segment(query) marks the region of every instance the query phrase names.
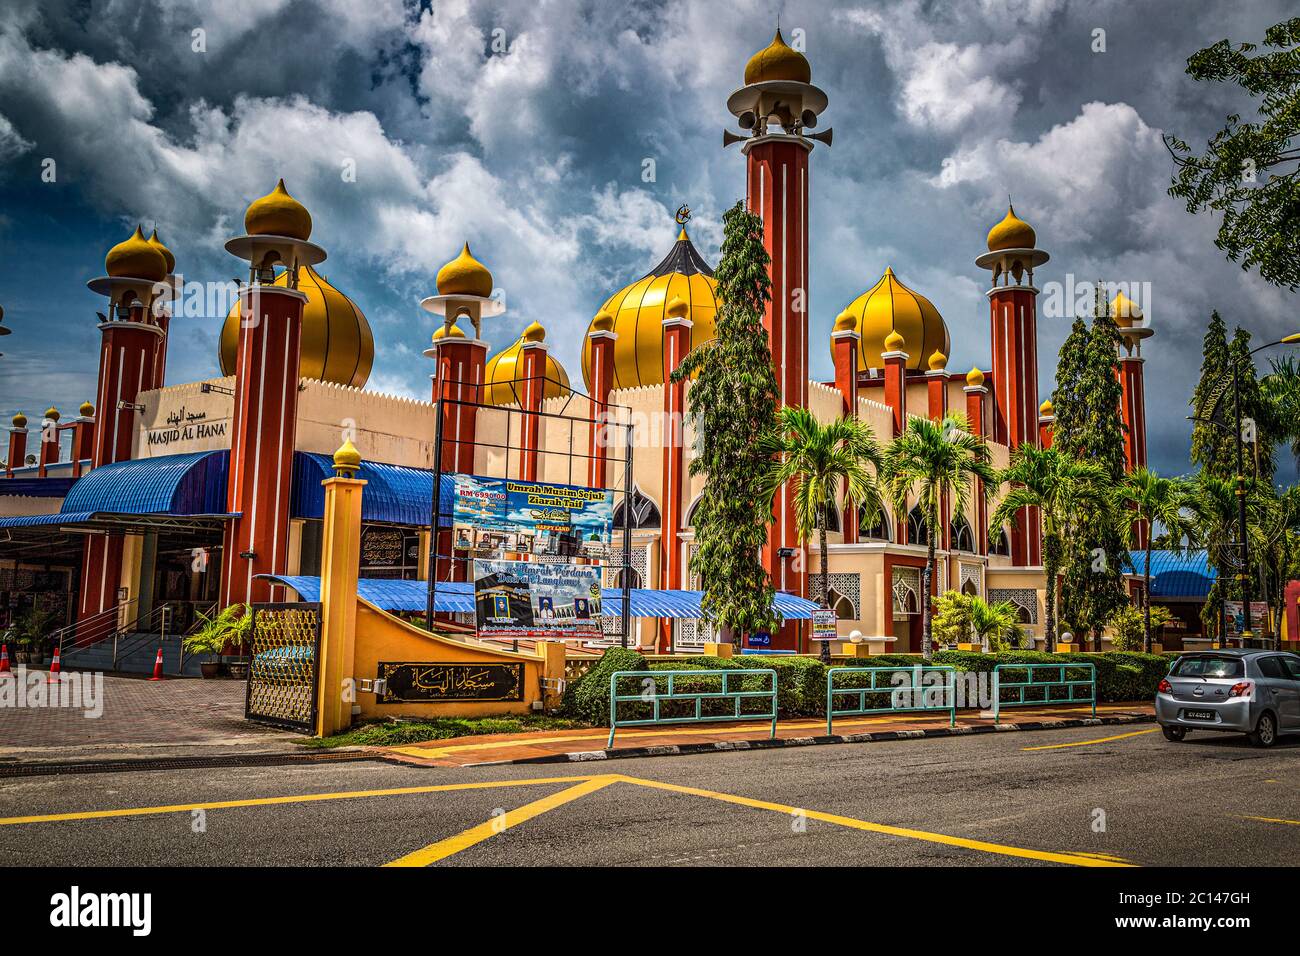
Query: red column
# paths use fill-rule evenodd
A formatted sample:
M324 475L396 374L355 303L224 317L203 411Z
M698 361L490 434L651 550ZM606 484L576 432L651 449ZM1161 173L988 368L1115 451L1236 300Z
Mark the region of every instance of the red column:
M287 571L290 494L296 431L302 313L306 295L280 286L257 285L243 289L238 347L228 491L228 510L241 516L228 522L223 539L222 572L222 604L270 600L272 591L270 583L254 579L257 574L283 574Z
M1031 286L996 286L989 291L993 355L992 386L994 401L993 439L1013 450L1026 443L1037 444L1037 423L1036 290ZM1041 544L1037 509L1024 509L1011 532L1011 552L1013 564L1020 566L1041 565Z
M155 352L155 362L153 374L154 388L163 388L165 381L165 374L168 346L168 334L171 315L167 312L163 311L156 316L155 321L163 333L157 342Z
M42 422L41 431L41 440L38 458L38 477L42 478L46 477L48 467L59 462L59 430L58 426L59 414L57 409L51 408L47 412Z
M946 371L942 366L934 367L934 358L931 362L931 369L926 373L928 408L928 417L935 421L941 421L947 413L948 409L947 393L948 377Z
M857 369L860 335L855 330L855 317L844 312L837 321L835 330L832 334L832 344L835 367L835 383L842 396L842 409L847 416L857 417ZM844 543L855 543L858 539L858 515L856 506L845 507L842 522Z
M93 468L131 459L136 412L129 406L137 404L140 393L155 388L156 353L163 335L162 330L146 321L143 308L131 309L129 320L100 322L101 342L96 401L96 425L92 431L90 456ZM92 535L87 537L83 556L78 618L82 619L107 610L115 604L121 574L122 540L121 535Z
M530 340L526 331L520 354L520 394L523 411L521 431L520 478L526 481L536 481L538 473L538 454L540 431L540 416L546 384L546 372L548 348L540 338ZM533 323L540 332L541 327Z
M967 376L967 384L963 389L966 399L966 415L970 432L974 435L987 437L986 427L984 419L984 405L987 389L984 385L984 374L974 367ZM976 500L977 526L975 530L977 549L980 554L988 554L987 504L983 495L977 493Z
M9 431L8 456L6 462L6 477L12 477L13 469L25 467L25 460L28 430L26 426L26 418L20 414L14 417L13 424Z
M618 335L612 329L614 319L605 312L596 317L588 336L590 343L592 390L592 427L589 434L588 485L593 488L605 488L608 483L607 467L608 444L612 436L604 429L609 419L609 396L612 390L614 363L614 349Z
M808 156L813 144L798 136L773 134L751 138L742 147L747 159L747 207L763 220L764 245L770 257L771 297L764 317L782 404L806 408L808 384ZM803 595L807 593L806 562L780 558L779 551L786 549L802 554L789 487L781 489L774 500L773 521L762 558L775 587ZM795 628L786 626L773 640L773 647L796 648Z
M891 409L893 432L892 437L896 437L905 430L907 421L906 366L909 359L908 353L902 351L905 344L902 335L892 331L885 341L886 351L881 355L884 366L884 393L885 403Z
M684 526L684 416L685 382L666 381L664 387L665 440L662 455L662 541L661 588L673 590L681 589L684 581L684 565L680 536ZM686 317L690 308L682 299L675 298L667 307L668 318L663 320L663 365L666 379L679 365L690 349L692 322ZM658 651L665 653L671 650L672 620L661 619Z
M435 371L432 376L432 400L437 404L441 398L441 436L440 465L443 472L473 473L477 406L482 400L483 375L488 348L487 343L477 339L439 335L434 338L432 347L423 354L435 360ZM446 556L452 553L450 528L438 532L436 576L438 580L467 580L468 566L466 561L453 561Z
M1127 470L1131 471L1137 468L1146 466L1147 460L1143 365L1144 359L1137 356L1121 357L1119 364L1119 376L1122 387L1122 417L1125 427L1125 453Z
M74 475L79 477L93 466L93 444L95 427L94 408L88 401L81 408L80 417L72 423L72 456ZM88 461L92 464L83 466L82 461Z

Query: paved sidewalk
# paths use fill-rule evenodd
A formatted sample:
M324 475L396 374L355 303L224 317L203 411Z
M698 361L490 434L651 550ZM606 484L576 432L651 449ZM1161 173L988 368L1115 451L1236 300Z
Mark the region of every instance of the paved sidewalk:
M299 736L244 721L245 682L236 680L168 679L156 682L134 677L102 676L102 693L97 701L78 700L78 706L54 706L24 696L24 706L15 706L14 687L17 678L3 675L0 680L10 684L0 695L0 721L0 765L44 761L77 761L152 757L201 756L301 751L290 742ZM85 672L65 673L68 679L85 679ZM26 671L29 684L39 672ZM39 671L45 689L45 674Z
M1003 712L1000 726L974 712L959 713L955 728L950 729L948 714L912 714L835 719L833 736L827 736L825 720L799 719L778 722L776 741L769 740L771 721L674 725L658 728L637 727L618 730L613 749L606 749L608 729L550 731L455 738L374 750L387 757L424 766L472 766L488 764L568 762L739 749L923 737L1151 721L1155 714L1150 702L1098 704L1095 720L1088 706L1026 707Z

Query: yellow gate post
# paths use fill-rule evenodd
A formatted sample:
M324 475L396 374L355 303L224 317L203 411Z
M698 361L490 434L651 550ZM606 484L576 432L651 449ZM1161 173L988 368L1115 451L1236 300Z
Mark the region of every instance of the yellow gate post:
M361 463L360 454L348 439L334 455L335 477L322 481L325 497L323 516L320 601L321 619L317 736L328 736L346 729L351 725L356 689L344 683L352 679L355 651L361 520L362 490L368 482L355 478Z

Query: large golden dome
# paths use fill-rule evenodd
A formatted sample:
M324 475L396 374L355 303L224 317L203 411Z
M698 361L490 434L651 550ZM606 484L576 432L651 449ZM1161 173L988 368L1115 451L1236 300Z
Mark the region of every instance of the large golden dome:
M158 250L163 256L166 263L168 276L175 272L175 259L174 255L169 248L162 243L158 236L156 227L147 241L152 246Z
M520 364L522 346L526 340L530 342L542 342L545 338L545 329L535 321L529 326L515 343L490 358L484 369L484 403L497 405L518 404L522 398L523 369ZM548 352L546 362L544 398L563 397L569 393L569 380L566 370Z
M668 256L648 274L610 296L599 309L588 330L595 327L601 312L613 317L612 329L618 336L614 346L614 388L625 388L664 383L663 324L670 303L678 297L688 305L687 317L693 322L692 343L698 345L713 338L718 304L713 273L683 229ZM583 378L589 392L591 387L591 339L585 337L582 358Z
M1139 306L1134 302L1121 290L1109 304L1110 313L1119 328L1131 328L1136 320L1139 324L1144 318L1144 314Z
M992 252L1010 249L1035 249L1036 237L1035 231L1030 225L1015 214L1013 207L1009 204L1008 211L1004 218L991 229L987 237L987 248Z
M811 67L806 57L786 44L778 28L771 44L751 57L746 66L744 74L745 85L776 80L797 82L806 84L811 82Z
M903 349L910 355L906 367L917 370L927 368L929 358L937 351L948 357L950 353L950 339L946 324L936 307L924 296L910 289L897 279L891 268L887 268L880 280L851 303L844 311L856 319L855 329L862 335L857 364L860 371L883 368L882 352L887 351L886 340L895 331L904 339Z
M106 256L105 265L106 273L109 277L138 279L156 282L165 278L168 273L167 260L159 249L144 237L141 229L138 225L135 232L126 240L112 247Z
M308 297L304 305L299 376L360 388L365 385L371 371L374 355L373 334L363 313L350 298L333 286L310 266L300 266L298 290ZM220 363L223 375L235 374L241 306L237 302L226 318L220 337ZM287 286L287 272L281 272L273 284Z

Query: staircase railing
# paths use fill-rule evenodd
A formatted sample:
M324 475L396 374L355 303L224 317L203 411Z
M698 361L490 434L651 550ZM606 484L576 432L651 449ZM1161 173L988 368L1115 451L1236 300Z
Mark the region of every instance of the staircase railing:
M138 600L133 598L126 601L121 602L106 610L87 617L51 632L47 637L47 641L57 647L62 657L65 639L72 638L79 644L90 645L111 637L115 638L124 629L120 624L124 612L130 613Z

